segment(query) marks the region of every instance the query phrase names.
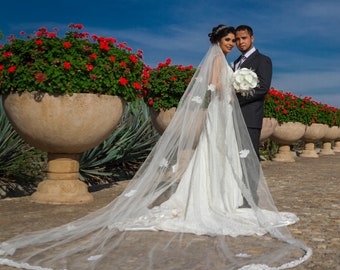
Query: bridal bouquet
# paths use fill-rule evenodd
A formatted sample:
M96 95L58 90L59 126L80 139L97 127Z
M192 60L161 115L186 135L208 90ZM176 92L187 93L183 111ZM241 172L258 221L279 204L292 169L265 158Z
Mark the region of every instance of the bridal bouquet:
M239 93L243 96L253 95L255 91L254 88L258 85L259 81L256 73L251 70L251 69L246 68L243 68L236 70L233 75L233 82L232 84L237 94L238 93Z

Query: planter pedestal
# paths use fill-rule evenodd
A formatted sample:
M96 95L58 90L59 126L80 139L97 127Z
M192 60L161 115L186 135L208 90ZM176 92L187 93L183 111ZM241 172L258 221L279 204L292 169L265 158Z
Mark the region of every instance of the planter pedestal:
M293 155L290 150L290 145L300 139L304 135L306 128L307 127L303 124L298 122L290 122L286 123L283 123L277 126L271 136L272 140L273 140L279 144L279 151L275 156L272 161L285 162L295 162L294 156Z
M79 180L79 157L81 153L90 149L101 143L111 134L121 118L124 108L125 102L117 96L89 94L78 94L59 96L44 94L38 98L35 92L24 92L19 94L15 92L3 97L4 108L9 120L19 135L29 144L48 153L48 166L46 179L40 183L36 192L31 196L33 200L40 203L63 204L76 204L89 202L93 200L92 195L88 192L87 185Z
M338 127L337 134L338 134L336 139L335 140L333 151L339 153L340 151L340 127Z
M335 154L332 148L332 141L336 139L338 135L338 128L337 126L327 127L327 131L325 135L322 139L323 143L323 146L321 150L320 151L319 155L335 155Z
M340 141L335 141L335 144L333 150L334 152L339 153L340 151Z
M302 138L302 139L305 143L305 147L300 156L302 157L315 158L319 158L319 155L316 153L315 148L315 143L320 140L324 137L327 131L328 126L323 124L319 124L317 123L309 126L307 126L306 131Z
M78 179L79 171L79 154L55 154L49 153L48 156L47 179L39 183L37 190L31 197L36 202L40 203L71 204L89 202L93 200L92 195L88 192L88 188L86 184Z

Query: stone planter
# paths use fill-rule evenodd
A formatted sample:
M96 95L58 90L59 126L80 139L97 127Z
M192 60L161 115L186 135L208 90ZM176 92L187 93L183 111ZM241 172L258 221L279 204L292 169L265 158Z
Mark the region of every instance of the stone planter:
M155 111L154 109L150 108L149 109L151 120L157 132L161 135L162 135L170 123L176 111L176 107L173 107L167 110L162 109L159 111Z
M320 151L319 155L333 155L335 154L332 148L332 143L338 136L338 127L336 126L331 126L333 127L328 127L325 135L322 139L323 145L321 150Z
M153 108L149 108L151 120L155 128L160 135L162 135L167 127L168 127L174 116L177 109L175 106L170 109L166 110L156 111ZM206 113L206 110L199 111L204 115L199 116L199 118L197 114L200 112L194 112L195 115L191 115L197 119L201 119L202 121L195 121L194 126L192 129L187 129L187 134L183 132L179 127L173 132L178 132L178 133L182 132L183 133L178 135L189 140L193 138L193 145L189 145L195 148L199 141L200 136L204 126L204 121ZM178 127L185 124L187 123L180 123L180 121L184 121L186 119L178 119ZM190 114L189 110L185 113ZM195 133L195 137L193 137Z
M123 113L125 103L121 98L114 96L90 94L74 94L71 96L56 96L45 94L40 96L35 93L25 92L21 94L15 93L3 96L3 102L6 114L14 128L23 139L31 145L48 153L48 161L47 176L45 180L40 183L37 190L32 196L33 200L40 203L67 204L85 203L93 200L92 195L88 192L87 185L78 179L79 173L79 154L92 148L104 141L112 132L114 128L118 123Z
M292 154L290 150L290 145L295 142L302 138L304 134L306 129L306 125L298 122L289 122L283 123L278 125L271 136L271 139L279 144L279 151L273 159L274 161L285 162L295 162L294 156Z
M262 128L261 130L260 141L261 143L268 139L273 133L275 129L278 124L278 121L274 118L269 118L265 117L267 118L263 118Z
M315 143L321 140L326 134L328 127L327 125L315 123L309 126L307 126L306 131L302 138L302 139L305 143L305 147L300 156L302 157L306 157L317 158L319 157L315 150Z
M338 127L337 135L338 133L338 135L335 140L333 151L339 153L340 151L340 127Z

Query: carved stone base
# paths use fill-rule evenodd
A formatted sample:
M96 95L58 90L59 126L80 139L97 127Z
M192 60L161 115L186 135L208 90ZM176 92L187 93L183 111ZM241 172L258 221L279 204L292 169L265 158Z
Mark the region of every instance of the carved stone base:
M320 151L319 155L335 155L335 154L331 146L331 142L324 142L323 145L322 149Z
M38 203L61 204L80 204L89 202L93 201L93 196L89 192L86 184L77 179L71 180L47 180L49 179L43 181L39 184L36 192L31 195L32 200Z
M335 145L334 146L333 151L339 153L340 151L340 141L335 141Z
M273 161L284 162L295 162L294 156L290 150L290 146L288 145L283 145L279 146L279 151L275 156L273 159Z
M48 156L47 179L39 183L37 191L31 195L32 200L39 203L62 204L77 204L89 202L93 201L93 196L89 192L86 184L78 179L79 173L79 154L59 154L49 153Z
M319 155L316 153L315 148L315 144L312 142L305 144L305 148L302 152L300 156L302 157L315 158L319 158Z

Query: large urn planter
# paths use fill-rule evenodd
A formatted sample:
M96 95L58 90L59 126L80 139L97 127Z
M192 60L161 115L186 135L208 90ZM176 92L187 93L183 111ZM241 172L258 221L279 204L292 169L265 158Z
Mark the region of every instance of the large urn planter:
M260 141L261 143L268 139L273 133L275 129L278 124L278 123L277 119L273 118L269 118L265 117L267 118L263 118L262 128L261 130Z
M39 203L70 204L85 203L93 200L92 196L88 191L87 185L79 180L79 155L101 143L110 135L122 116L125 104L123 100L117 96L88 94L77 94L61 96L25 92L20 94L14 93L3 96L4 109L13 127L23 139L31 145L48 153L47 175L45 180L39 184L36 192L31 196L34 201Z
M310 124L312 125L307 126L306 131L302 138L302 139L305 143L305 147L300 156L302 157L313 158L317 158L320 156L316 153L315 148L315 143L321 140L326 134L328 127L327 125L316 123Z
M338 134L335 140L334 145L333 151L339 153L340 151L340 127L337 127L337 134Z
M319 155L333 155L335 154L332 148L332 142L337 138L338 134L338 127L336 126L331 126L333 127L328 127L325 135L322 139L323 145L321 150L320 151Z
M283 162L295 162L295 159L290 150L290 145L302 138L304 134L306 129L306 125L298 122L287 122L278 125L271 136L271 139L279 144L279 150L273 159L274 161Z
M169 125L173 118L177 109L176 107L172 107L172 108L166 110L162 109L160 111L156 111L152 108L149 108L150 116L152 122L155 128L160 135L164 133L166 129ZM177 129L178 130L174 131L179 133L182 132L182 134L177 134L183 136L183 138L187 138L188 139L193 138L193 144L194 148L198 144L201 132L203 128L204 124L204 117L199 117L197 116L198 112L194 112L195 115L191 115L197 119L201 119L201 121L196 120L194 124L195 126L191 128L193 129L187 129L188 133L183 133L183 132L180 128L181 125L185 125L187 123L184 123L178 124ZM205 115L206 113L207 112L202 110L201 113ZM179 121L184 121L186 120L181 118ZM191 112L187 112L188 115ZM194 139L193 137L194 133L195 135Z
M160 109L160 111L156 111L152 108L149 108L150 116L152 122L157 132L161 135L162 135L170 123L176 111L176 107L172 107L172 108L166 110L164 109Z

